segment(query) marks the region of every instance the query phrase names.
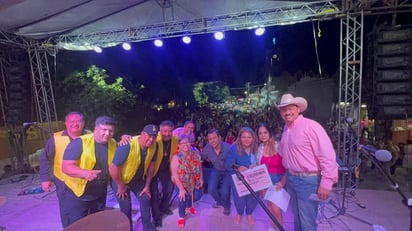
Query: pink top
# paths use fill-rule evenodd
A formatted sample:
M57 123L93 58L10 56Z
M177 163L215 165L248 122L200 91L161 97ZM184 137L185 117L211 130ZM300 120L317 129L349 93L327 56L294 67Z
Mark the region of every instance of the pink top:
M281 174L285 173L285 169L282 164L282 157L278 154L271 156L262 156L261 160L261 164L265 164L267 167L269 173L272 174Z
M300 114L290 127L285 125L281 140L278 149L283 158L283 166L295 172L315 172L319 171L321 175L321 179L320 186L331 190L333 185L338 179L338 166L336 162L336 154L330 139L326 132L320 124L313 120L305 118Z

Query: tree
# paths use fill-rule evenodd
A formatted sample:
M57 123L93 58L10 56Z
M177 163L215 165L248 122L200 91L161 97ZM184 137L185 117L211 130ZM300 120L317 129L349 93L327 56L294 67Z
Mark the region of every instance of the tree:
M218 81L215 81L211 82L199 82L194 84L193 90L193 94L196 101L200 106L204 105L208 103L222 103L230 94L230 92L229 87Z
M136 96L128 90L122 85L123 78L119 77L115 78L110 84L106 81L110 80L110 76L106 74L106 70L99 68L92 64L85 72L76 71L68 75L61 81L57 83L56 100L57 111L65 114L71 111L79 111L86 115L88 127L93 127L94 120L97 116L104 115L108 115L113 117L117 120L118 124L123 124L128 114L136 103Z

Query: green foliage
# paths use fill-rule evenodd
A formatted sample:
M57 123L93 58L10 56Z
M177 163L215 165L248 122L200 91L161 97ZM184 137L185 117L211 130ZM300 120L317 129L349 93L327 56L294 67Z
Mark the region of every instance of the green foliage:
M84 72L75 71L58 83L57 87L56 100L59 111L66 113L70 111L79 111L85 114L89 127L92 127L95 117L102 115L108 115L114 117L120 125L136 103L136 96L128 90L122 85L123 79L119 76L110 84L107 83L110 77L105 70L92 65Z
M208 103L222 103L226 98L230 96L230 91L228 86L223 84L222 82L215 81L213 82L199 82L195 84L194 83L193 91L194 97L197 103L202 106Z

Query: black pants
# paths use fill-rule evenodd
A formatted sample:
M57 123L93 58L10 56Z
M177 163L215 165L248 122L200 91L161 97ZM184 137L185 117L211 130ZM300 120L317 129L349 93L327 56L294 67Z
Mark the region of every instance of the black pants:
M75 197L73 193L65 186L66 190L63 193L64 202L63 200L60 205L65 208L65 213L67 216L65 221L69 225L82 218L94 213L105 210L106 200L106 194L100 195L102 196L95 199L86 201Z
M155 221L156 220L161 219L162 215L162 211L169 209L172 204L171 198L174 190L174 185L171 179L171 175L169 170L160 172L152 178L150 192L151 190L152 200L151 198L152 216ZM161 192L160 194L159 187L158 188L160 182L161 186Z

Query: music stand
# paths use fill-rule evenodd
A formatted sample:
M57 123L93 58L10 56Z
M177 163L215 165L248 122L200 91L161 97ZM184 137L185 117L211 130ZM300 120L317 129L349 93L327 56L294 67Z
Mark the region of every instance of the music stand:
M232 168L234 170L237 177L246 187L251 194L257 201L270 218L276 225L280 231L285 231L285 229L283 227L274 216L263 202L259 197L257 194L251 187L239 170L237 166L233 165Z

